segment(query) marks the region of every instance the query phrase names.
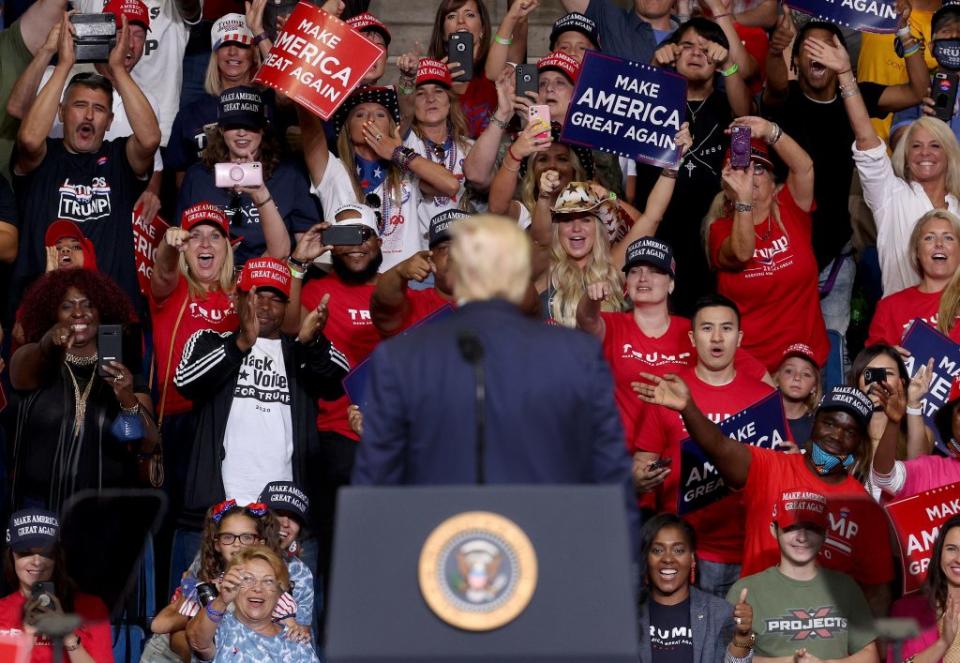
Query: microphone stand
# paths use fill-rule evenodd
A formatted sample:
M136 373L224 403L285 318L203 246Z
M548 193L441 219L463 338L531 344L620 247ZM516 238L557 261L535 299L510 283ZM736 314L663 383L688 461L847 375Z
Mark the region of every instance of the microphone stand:
M476 335L472 332L464 330L458 334L458 344L460 352L465 361L473 366L475 382L475 406L476 428L475 455L475 479L477 486L486 484L485 469L485 374L483 361L484 349Z
M53 663L62 663L65 637L73 632L83 623L79 616L72 614L61 615L53 614L38 619L35 626L38 633L50 639L53 644Z

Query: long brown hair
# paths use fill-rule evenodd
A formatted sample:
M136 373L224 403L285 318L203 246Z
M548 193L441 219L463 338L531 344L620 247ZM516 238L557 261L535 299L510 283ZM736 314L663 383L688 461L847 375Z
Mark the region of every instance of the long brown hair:
M280 147L275 135L267 128L262 131L262 137L259 149L264 181L268 181L279 163ZM222 134L222 129L210 133L207 147L203 150L201 161L208 170L212 171L215 164L233 161Z
M67 573L62 547L57 542L48 558L53 560L54 564L51 578L56 596L65 612L69 613L73 612L75 595L77 590L75 585ZM4 580L10 588L20 591L20 581L16 574L14 552L8 545L4 556L3 569Z
M263 515L259 515L249 510L247 506L235 505L221 512L219 520L213 519L213 513L215 506L208 509L203 528L200 559L201 567L198 576L201 581L213 581L220 577L226 569L220 554L216 549L216 538L219 532L220 524L229 516L241 513L252 519L256 523L257 535L263 540L264 545L279 555L280 549L279 523L273 512L269 510Z
M430 57L439 60L447 56L447 39L444 34L444 23L446 15L463 7L470 0L442 0L437 10L430 40ZM475 61L475 68L483 69L489 50L492 37L492 29L488 10L483 0L473 0L477 7L481 20L482 36Z

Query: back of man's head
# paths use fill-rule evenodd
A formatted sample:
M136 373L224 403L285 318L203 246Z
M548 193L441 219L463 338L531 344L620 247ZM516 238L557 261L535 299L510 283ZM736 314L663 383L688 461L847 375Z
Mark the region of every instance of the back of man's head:
M452 242L450 250L451 272L455 297L464 302L494 299L505 299L519 306L529 286L531 271L531 246L528 237L517 225L515 221L492 215L479 215L460 221L451 228Z

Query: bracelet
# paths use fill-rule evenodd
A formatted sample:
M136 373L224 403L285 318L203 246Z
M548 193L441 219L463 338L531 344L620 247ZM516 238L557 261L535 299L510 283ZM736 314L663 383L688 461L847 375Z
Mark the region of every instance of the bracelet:
M733 16L733 12L727 12L725 13L716 14L713 16L713 20L715 21L719 19L724 17Z
M75 634L76 640L77 638L75 645L69 646L64 642L63 649L67 652L74 652L80 647L81 643L81 635Z
M253 37L253 45L255 46L259 45L263 41L269 39L269 34L265 31L264 31L257 35Z
M506 46L512 45L513 41L512 37L506 38L502 37L498 34L494 34L494 41L499 44Z
M739 71L739 66L737 63L733 63L728 69L720 71L721 75L726 78L731 76L735 74Z
M772 123L772 130L771 135L766 141L768 145L773 146L779 141L782 136L782 128L776 123Z
M922 48L919 42L915 42L914 45L909 47L904 50L903 56L904 58L909 57L915 54L921 52Z
M909 23L896 31L896 35L902 38L908 37L911 33L911 29Z
M272 194L266 199L261 202L258 202L254 201L257 207L261 207L272 201L273 201Z
M507 121L503 121L498 118L494 114L491 115L489 120L491 124L505 131L508 129L509 119Z
M841 87L841 99L846 99L860 94L858 86L854 83L852 86L847 88Z
M134 406L130 407L126 407L121 404L120 409L122 414L128 416L135 416L139 415L140 411L140 405L138 401Z
M299 280L303 279L305 275L305 272L289 262L288 263L288 268L290 272L292 278Z
M415 87L410 87L404 86L399 80L396 87L398 91L401 95L409 95L415 92Z
M391 157L391 161L402 170L406 172L410 170L410 164L418 155L414 150L401 144L395 148Z
M291 263L295 266L302 270L306 270L309 266L311 264L310 261L302 261L298 259L292 255L287 257L287 261Z
M208 617L211 621L215 623L219 623L222 619L225 614L225 611L218 611L212 608L212 602L205 605L205 610Z
M907 415L921 416L923 415L923 411L922 407L913 407L907 406L905 411Z
M507 160L504 160L501 165L502 167L510 172L519 173L520 169L520 166L514 167L510 167L508 164Z
M737 201L734 206L736 211L740 213L745 213L752 212L753 208L753 204Z

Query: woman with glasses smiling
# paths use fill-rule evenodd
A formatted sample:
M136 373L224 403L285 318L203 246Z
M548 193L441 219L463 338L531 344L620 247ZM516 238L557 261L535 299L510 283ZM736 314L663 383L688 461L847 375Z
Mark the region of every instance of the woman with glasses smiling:
M235 554L220 584L220 593L187 625L187 635L192 650L200 660L236 663L311 663L319 661L310 644L286 636L284 627L274 621L273 614L283 593L289 590L289 578L286 566L274 550L263 546L253 546Z
M742 315L743 348L760 360L771 373L777 369L785 349L799 337L812 348L817 363L823 365L829 352L829 344L819 302L817 265L812 246L812 223L814 168L811 157L777 125L762 118L746 116L736 119L726 133L748 127L751 137L749 167L742 169L733 168L728 158L723 169L723 191L716 197L704 223L704 242L711 267L717 271L717 291L737 303ZM769 146L788 169L785 183L776 182ZM785 302L790 302L791 315L783 315Z

